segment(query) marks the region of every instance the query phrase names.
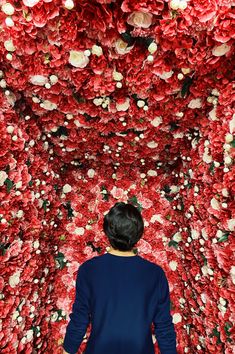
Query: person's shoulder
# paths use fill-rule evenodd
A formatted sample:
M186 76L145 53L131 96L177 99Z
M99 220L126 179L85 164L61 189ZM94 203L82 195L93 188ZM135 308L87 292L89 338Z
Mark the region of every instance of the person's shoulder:
M160 275L160 274L164 272L163 268L158 264L153 261L151 261L147 259L140 256L139 257L146 266L147 267L150 269L154 272L155 272Z
M80 268L82 267L84 269L88 269L90 266L95 265L98 263L103 261L105 254L101 254L103 255L97 255L83 262L80 266Z

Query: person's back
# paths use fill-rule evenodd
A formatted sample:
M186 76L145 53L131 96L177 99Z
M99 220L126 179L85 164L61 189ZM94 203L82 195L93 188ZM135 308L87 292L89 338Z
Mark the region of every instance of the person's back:
M159 266L133 253L115 251L94 257L82 264L79 268L76 284L76 297L73 307L73 312L70 316L71 320L67 328L64 344L65 350L71 354L76 352L85 334L90 321L92 325L91 332L84 354L154 354L154 348L152 339L151 326L153 322L158 343L162 354L176 354L176 335L170 311L169 285L163 269Z

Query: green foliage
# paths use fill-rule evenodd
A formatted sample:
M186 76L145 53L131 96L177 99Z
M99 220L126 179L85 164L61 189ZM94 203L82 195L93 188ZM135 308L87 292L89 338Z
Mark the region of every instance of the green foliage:
M128 203L132 204L133 205L141 212L143 208L142 206L138 201L136 196L134 194L134 196L128 199Z
M13 188L14 184L9 178L7 178L4 183L6 185L7 189L7 193L10 193L11 189Z
M64 254L60 252L58 252L58 253L55 257L55 259L58 265L59 269L63 269L67 264L67 260L65 260Z
M176 250L178 247L178 242L177 242L173 240L171 240L168 244L169 247L173 246Z

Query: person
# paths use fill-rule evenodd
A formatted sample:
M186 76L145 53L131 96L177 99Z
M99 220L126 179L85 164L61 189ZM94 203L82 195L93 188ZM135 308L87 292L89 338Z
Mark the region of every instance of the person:
M170 311L170 304L169 285L164 270L158 265L143 258L134 252L134 247L142 236L144 229L144 224L141 214L138 209L131 204L118 201L104 217L103 226L104 231L108 238L111 246L110 251L102 255L96 256L84 262L79 268L76 281L76 295L63 343L64 353L75 354L79 348L90 322L92 326L91 331L84 354L154 354L154 347L151 328L152 323L161 354L176 354L176 333Z

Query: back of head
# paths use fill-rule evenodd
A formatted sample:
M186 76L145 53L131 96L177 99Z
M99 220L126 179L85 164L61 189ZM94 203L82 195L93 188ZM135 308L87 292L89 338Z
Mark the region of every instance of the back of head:
M104 231L108 238L113 248L122 251L127 251L131 250L141 237L143 233L144 229L144 225L143 220L141 214L138 209L131 204L127 204L123 202L118 202L111 208L109 212L105 215L103 225Z

